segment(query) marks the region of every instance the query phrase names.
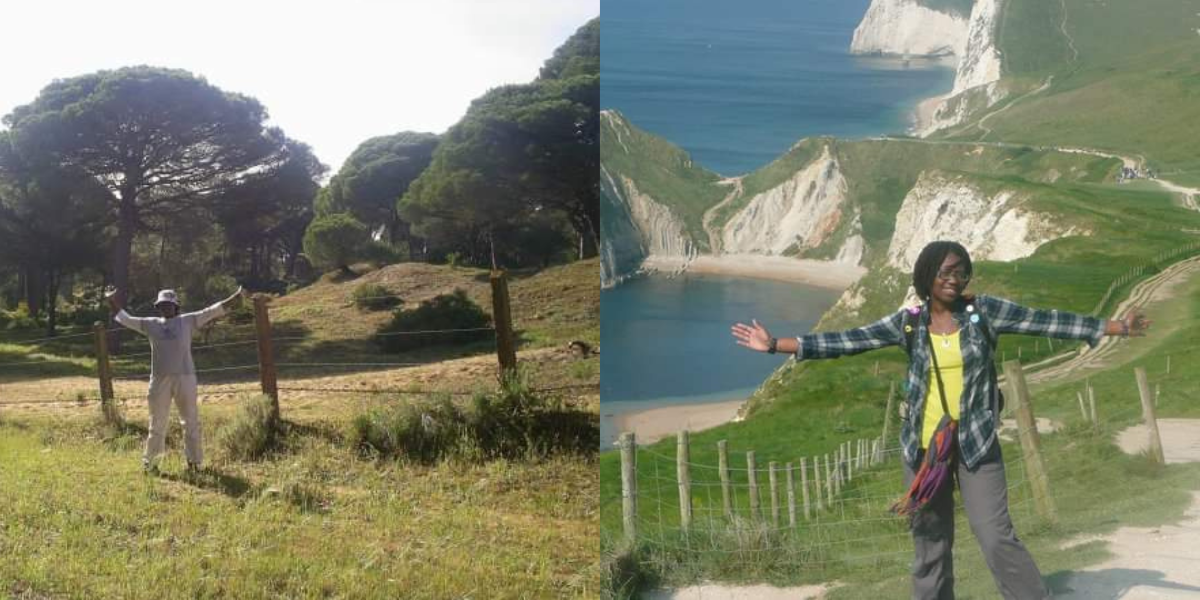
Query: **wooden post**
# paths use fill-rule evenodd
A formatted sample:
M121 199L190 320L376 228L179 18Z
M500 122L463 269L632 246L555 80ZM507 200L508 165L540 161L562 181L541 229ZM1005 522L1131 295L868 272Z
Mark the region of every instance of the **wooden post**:
M778 528L780 520L780 508L778 488L777 465L777 461L770 461L768 467L770 493L771 511L771 515L773 527Z
M879 371L879 362L877 359L874 363L874 376L878 377Z
M812 464L813 468L813 487L816 498L816 506L818 512L824 509L824 494L823 490L819 456L814 456Z
M1159 382L1156 382L1154 388L1154 405L1156 409L1159 404L1159 399L1161 391L1160 384Z
M619 444L621 455L622 507L623 515L623 526L626 542L632 545L636 538L637 492L636 467L636 447L635 434L631 432L621 434Z
M492 289L493 311L493 318L496 332L497 352L502 375L514 371L517 367L515 348L515 341L512 328L510 299L507 284L506 272L502 270L491 271L490 280Z
M1094 392L1094 388L1088 386L1088 398L1090 410L1090 418L1095 429L1099 430L1099 424Z
M1084 402L1082 392L1077 392L1077 396L1078 402L1082 417L1085 422L1091 422L1089 415Z
M729 472L727 448L727 440L719 440L718 447L719 476L721 480L723 508L726 518L733 518L733 509L731 493L731 484Z
M1143 410L1143 417L1149 431L1149 448L1151 457L1156 463L1162 465L1166 463L1157 424L1155 407L1151 395L1145 369L1141 367L1135 367L1135 373Z
M1040 452L1040 440L1036 427L1036 422L1027 386L1020 363L1016 361L1004 363L1003 370L1014 401L1023 455L1036 510L1042 518L1052 522L1057 520L1056 510L1049 488L1049 484Z
M847 482L852 481L853 475L853 447L851 441L847 441L844 445L845 448L843 456L845 464L846 480Z
M748 451L746 454L748 482L751 517L754 521L761 519L760 500L757 482L755 456L754 451Z
M96 355L100 397L101 405L107 409L114 400L115 395L113 389L111 368L108 351L107 337L104 323L97 321L93 327L95 338Z
M1166 374L1169 375L1171 370L1171 356L1169 355L1167 356L1166 367Z
M895 396L895 389L896 385L895 381L892 381L888 391L887 405L881 437L882 440L885 440L884 445L889 437L890 422L893 411L893 404Z
M787 498L788 508L789 526L794 528L796 524L796 500L794 476L794 463L788 462L786 466Z
M833 496L834 492L833 487L833 479L830 464L830 458L829 454L825 454L824 459L826 486L826 506L831 510L833 506Z
M804 515L805 520L811 519L810 498L807 474L807 461L803 456L800 460L801 485Z
M277 379L274 361L271 330L268 307L269 297L265 295L259 294L253 297L261 388L263 394L269 396L272 402L272 417L277 423L280 418L280 410L277 385Z
M689 465L690 460L689 453L689 437L687 429L679 431L677 439L677 473L679 493L679 503L681 523L681 527L685 533L690 529L692 518L692 501L691 497Z

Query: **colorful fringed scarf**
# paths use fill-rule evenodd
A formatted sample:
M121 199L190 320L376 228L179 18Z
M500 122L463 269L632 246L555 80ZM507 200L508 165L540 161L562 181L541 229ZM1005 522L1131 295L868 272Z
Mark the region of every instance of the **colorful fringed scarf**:
M901 515L913 516L933 499L943 487L951 482L955 466L954 454L958 423L951 418L939 367L937 363L936 352L932 350L932 342L927 328L926 341L931 347L930 354L934 364L934 372L938 380L939 394L944 413L936 429L931 438L920 466L907 493L891 507L892 512Z

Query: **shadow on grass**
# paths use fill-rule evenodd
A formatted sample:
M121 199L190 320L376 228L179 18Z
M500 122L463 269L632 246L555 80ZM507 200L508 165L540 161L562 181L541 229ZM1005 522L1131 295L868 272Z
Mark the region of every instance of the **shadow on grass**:
M183 472L178 474L163 472L158 475L160 478L193 486L199 488L218 492L234 499L242 499L250 492L252 488L249 482L242 478L224 473L212 467L207 467L196 473Z
M1111 568L1097 571L1059 571L1047 577L1047 582L1056 598L1072 599L1113 598L1120 598L1136 588L1143 588L1142 592L1153 595L1164 594L1174 597L1178 592L1200 593L1200 587L1166 580L1166 575L1161 571L1142 569Z

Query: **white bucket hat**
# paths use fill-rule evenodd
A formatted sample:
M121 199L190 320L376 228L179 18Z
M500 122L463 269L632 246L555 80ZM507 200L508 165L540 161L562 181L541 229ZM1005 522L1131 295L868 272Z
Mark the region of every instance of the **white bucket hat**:
M180 305L175 291L170 289L164 289L159 292L155 305L157 305L165 302L173 304L178 308Z

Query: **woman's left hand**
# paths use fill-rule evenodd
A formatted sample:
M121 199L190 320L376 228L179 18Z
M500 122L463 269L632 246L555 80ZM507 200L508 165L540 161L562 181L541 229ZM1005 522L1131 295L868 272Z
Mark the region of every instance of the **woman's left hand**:
M1137 337L1144 336L1151 324L1151 321L1147 319L1141 311L1139 307L1133 307L1127 312L1122 321L1128 329L1128 335L1131 337Z

